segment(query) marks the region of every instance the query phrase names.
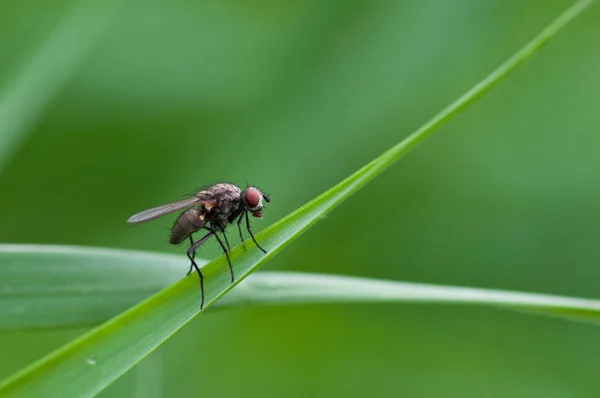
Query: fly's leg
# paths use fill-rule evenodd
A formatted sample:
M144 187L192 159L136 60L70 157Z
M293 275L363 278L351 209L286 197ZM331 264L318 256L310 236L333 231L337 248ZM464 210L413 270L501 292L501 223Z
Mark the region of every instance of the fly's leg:
M187 273L187 275L191 274L193 270L193 265L191 262L190 265L189 269ZM194 242L192 236L189 237L190 242L190 246L191 248L194 244ZM191 256L191 261L193 261L195 260L196 252L197 251L194 251Z
M200 279L201 295L201 303L200 310L203 310L205 296L204 291L204 278L202 273L195 261L195 251L215 233L211 231L211 232L206 235L192 245L187 251L187 255L191 262L191 267L195 268L198 274Z
M220 228L222 233L225 240L225 242L229 251L231 251L231 248L224 228L220 227L222 228Z
M252 239L256 245L262 252L266 254L268 252L260 246L256 240L250 228L250 224L249 219L248 212L245 213L246 223L247 229Z
M235 279L232 264L229 256L229 252L223 242L219 237L214 227L211 222L210 227L205 227L205 229L209 230L215 237L219 243L225 254L227 259L230 271L231 277L231 283L233 283Z
M237 224L241 241L242 241L243 243L244 239L242 231L241 222L242 224L244 214L248 213L245 211L241 213L237 221Z

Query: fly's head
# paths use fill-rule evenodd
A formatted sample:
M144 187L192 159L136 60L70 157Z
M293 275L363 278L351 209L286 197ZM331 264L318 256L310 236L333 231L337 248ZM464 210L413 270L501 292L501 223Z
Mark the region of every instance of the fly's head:
M253 216L258 218L262 218L263 198L268 204L270 201L270 197L255 187L250 186L246 189L242 195L245 207L251 212Z

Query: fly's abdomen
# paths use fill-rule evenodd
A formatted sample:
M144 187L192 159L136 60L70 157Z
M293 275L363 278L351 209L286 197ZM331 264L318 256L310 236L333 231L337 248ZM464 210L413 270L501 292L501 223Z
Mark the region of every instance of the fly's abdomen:
M204 218L204 210L201 208L193 208L187 210L180 215L173 226L169 242L172 244L180 244L186 239L194 233L203 228L206 222Z

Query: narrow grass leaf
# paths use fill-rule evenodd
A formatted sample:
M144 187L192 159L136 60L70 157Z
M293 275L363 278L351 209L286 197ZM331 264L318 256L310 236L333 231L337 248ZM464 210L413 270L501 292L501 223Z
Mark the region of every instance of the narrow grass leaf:
M0 245L0 330L6 330L95 325L105 321L182 278L189 268L187 257L146 252L83 247L42 245ZM206 260L196 259L200 266L207 264Z
M107 320L178 280L184 275L189 266L182 256L133 251L64 246L38 245L0 245L0 331L42 328L73 327L98 324ZM235 308L259 305L319 304L326 303L377 303L390 302L477 305L493 305L557 316L581 318L583 313L588 320L600 320L600 301L558 296L462 287L411 283L342 276L286 272L259 272L246 280L216 303L219 308ZM197 259L201 266L206 260Z
M600 300L561 296L468 287L450 286L381 280L358 277L290 272L259 272L239 285L235 290L221 299L215 306L219 308L262 305L282 305L340 303L386 303L400 302L405 303L450 304L476 306L492 306L533 313L596 323L600 321Z

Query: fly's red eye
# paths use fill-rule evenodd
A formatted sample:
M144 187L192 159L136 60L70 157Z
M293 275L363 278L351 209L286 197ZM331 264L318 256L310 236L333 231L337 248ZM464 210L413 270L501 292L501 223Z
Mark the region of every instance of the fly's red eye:
M248 188L245 193L245 196L246 202L251 209L254 209L258 207L261 203L261 195L257 190L252 188Z

